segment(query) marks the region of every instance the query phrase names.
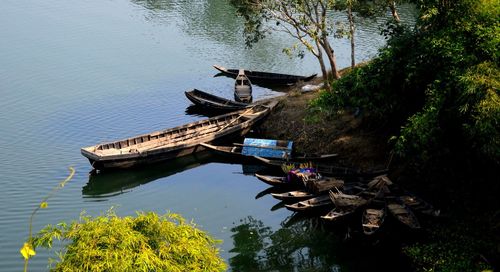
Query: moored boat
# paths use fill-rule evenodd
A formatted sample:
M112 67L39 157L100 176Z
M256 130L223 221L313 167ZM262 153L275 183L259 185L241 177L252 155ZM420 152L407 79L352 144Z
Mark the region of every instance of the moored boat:
M404 224L413 229L418 229L420 228L420 224L417 219L416 217L410 209L405 205L401 203L395 202L390 202L387 206L387 208L394 217L399 221Z
M277 199L288 202L297 202L301 201L315 197L316 196L312 193L302 190L295 190L297 191L292 191L281 193L271 193L272 196Z
M244 70L246 75L252 82L256 84L269 85L289 85L294 84L300 81L307 82L317 76L315 74L308 76L302 76L285 74L266 72L254 71L248 70ZM225 75L234 78L238 75L239 69L228 69L224 67L217 65L213 65L213 67Z
M336 221L340 220L340 219L352 214L356 211L356 207L352 206L347 206L345 207L336 207L334 208L329 212L325 215L321 216L322 219L330 221Z
M252 87L251 82L245 74L244 70L240 69L240 70L235 80L234 96L236 101L246 103L251 103L253 99L252 94Z
M288 181L289 180L285 177L271 176L265 175L261 175L256 173L255 176L260 180L266 183L267 184L274 186L289 186L294 187L299 185L295 183Z
M336 188L335 189L336 192L332 191L329 191L329 195L332 201L335 205L337 207L348 207L350 206L355 207L359 207L364 205L368 203L368 200L360 196L356 195L345 194Z
M285 205L286 208L292 211L301 212L308 212L316 210L321 208L325 208L330 206L334 204L332 202L328 195L321 195L310 199L301 201L293 204L289 204Z
M381 202L379 203L373 202L372 206L365 209L362 216L362 225L363 231L365 235L371 235L375 233L383 225L386 214L385 202Z
M207 93L197 89L193 89L185 92L186 97L192 102L196 105L204 108L209 109L221 111L234 111L244 109L252 106L252 105L245 103L233 101L229 99L224 98Z
M254 124L263 119L277 103L277 102L266 105L256 105L250 108L190 123L185 125L141 135L121 140L85 147L81 149L82 155L88 158L93 168L98 170L116 168L125 168L154 163L195 153L205 149L198 144L205 142L214 142L226 137L239 136L246 134Z
M222 146L218 146L205 143L204 142L203 146L213 151L222 155L243 158L251 159L261 163L267 164L266 161L270 160L274 161L277 165L281 165L289 160L304 162L309 162L328 161L334 159L338 154L308 154L294 153L290 156L286 154L281 158L268 159L261 156L248 155L244 154L243 149L245 145Z
M437 217L440 215L440 211L436 209L429 203L419 197L412 195L403 195L399 197L400 201L413 210L421 213L424 214Z

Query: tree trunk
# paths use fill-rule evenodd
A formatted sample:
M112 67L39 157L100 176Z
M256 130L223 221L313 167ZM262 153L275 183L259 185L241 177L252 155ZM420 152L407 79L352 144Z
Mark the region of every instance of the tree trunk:
M319 42L316 41L316 45L318 52L318 54L314 54L317 58L321 68L325 88L328 90L330 89L330 85L328 77L328 73L325 65L323 55Z
M354 18L352 12L352 2L349 2L348 9L348 17L350 28L350 32L351 52L351 67L354 68L355 66L355 42L354 37L355 33Z
M389 6L390 9L393 17L395 20L395 21L399 23L400 22L400 18L397 12L396 5L395 1L390 1Z
M327 55L330 65L332 73L335 79L339 79L340 77L340 75L337 68L336 57L333 49L332 49L330 44L326 36L322 38L322 42L321 44Z

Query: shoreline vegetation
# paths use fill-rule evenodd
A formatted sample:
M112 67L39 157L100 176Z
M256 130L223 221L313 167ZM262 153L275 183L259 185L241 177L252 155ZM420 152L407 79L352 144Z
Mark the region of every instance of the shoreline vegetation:
M298 152L314 152L339 153L341 162L364 170L388 167L390 179L423 196L443 211L441 218L427 222L428 227L420 240L402 246L403 253L411 259L416 271L492 271L498 268L500 257L500 215L498 173L500 166L500 108L499 29L500 3L493 1L444 1L423 1L417 5L420 13L415 29L393 23L387 30L388 43L372 61L345 72L341 78L330 82L325 90L303 93L298 89L292 89L279 108L274 111L261 128L266 137L294 140Z

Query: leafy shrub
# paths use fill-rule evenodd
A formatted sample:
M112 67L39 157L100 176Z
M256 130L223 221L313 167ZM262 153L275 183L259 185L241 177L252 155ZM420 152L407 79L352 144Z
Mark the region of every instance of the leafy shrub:
M52 271L222 271L226 269L226 265L218 255L218 250L214 247L217 242L205 233L197 229L192 223L187 224L183 218L179 215L171 213L164 215L158 215L152 212L145 213L141 212L135 217L118 217L111 208L106 215L94 217L82 215L80 221L69 224L61 223L56 226L47 226L36 235L33 241L33 245L51 248L53 239L68 241L63 252L59 253L59 259L52 267Z

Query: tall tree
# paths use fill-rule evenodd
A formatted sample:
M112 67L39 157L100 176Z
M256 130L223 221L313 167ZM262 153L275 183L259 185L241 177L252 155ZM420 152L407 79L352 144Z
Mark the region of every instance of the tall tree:
M330 24L327 14L329 10L334 9L335 1L331 0L231 0L231 2L237 9L238 14L245 18L245 29L247 45L250 45L264 37L265 35L274 31L284 32L294 38L316 57L319 63L325 82L328 88L330 79L326 63L327 60L331 70L332 77L339 79L340 75L338 71L335 53L328 38L333 29L333 24ZM286 50L288 53L292 50Z

